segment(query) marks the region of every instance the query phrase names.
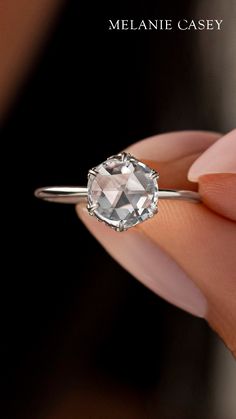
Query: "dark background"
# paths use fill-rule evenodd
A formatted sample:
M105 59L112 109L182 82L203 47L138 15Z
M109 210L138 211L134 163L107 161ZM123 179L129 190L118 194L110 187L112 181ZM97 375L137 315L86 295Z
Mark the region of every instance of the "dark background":
M1 356L2 418L109 418L212 419L211 406L212 357L216 339L203 321L195 318L168 304L145 288L114 262L91 236L77 218L73 207L39 202L33 196L34 188L48 184L85 184L87 169L135 141L154 134L173 130L190 129L223 130L212 92L204 90L200 46L197 33L169 32L108 32L107 19L128 18L180 18L192 16L196 3L192 1L135 3L88 3L71 0L66 2L30 75L19 93L2 129L1 137L5 152L2 157L7 166L4 200L5 214L2 218L2 229L7 228L2 243L10 256L3 264L7 268L2 277ZM214 32L210 35L213 43L218 43L222 34ZM214 73L209 73L209 90L213 84ZM137 410L137 414L129 413L129 406ZM73 401L63 402L72 396ZM106 413L111 408L114 413Z

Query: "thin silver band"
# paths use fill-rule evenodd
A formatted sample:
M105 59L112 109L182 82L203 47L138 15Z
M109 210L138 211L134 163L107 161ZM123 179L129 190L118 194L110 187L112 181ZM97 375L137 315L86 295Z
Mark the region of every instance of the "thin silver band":
M35 191L35 196L46 201L69 204L77 204L81 202L85 202L88 194L88 191L86 187L77 187L67 186L61 187L46 187L40 188ZM182 190L167 190L159 189L158 194L158 199L179 200L185 200L197 203L201 201L200 196L197 192Z

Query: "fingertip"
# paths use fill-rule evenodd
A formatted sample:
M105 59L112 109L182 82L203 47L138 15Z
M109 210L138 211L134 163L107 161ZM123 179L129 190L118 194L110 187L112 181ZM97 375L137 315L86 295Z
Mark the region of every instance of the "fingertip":
M221 136L219 133L203 131L178 131L176 132L172 132L156 135L137 142L128 147L127 150L131 153L140 158L157 161L163 163L172 161L178 159L183 159L183 157L204 151L214 143Z
M197 182L200 177L207 174L226 173L231 173L236 174L236 128L234 130L225 135L220 138L213 144L194 161L188 172L188 179L192 182Z
M112 257L122 266L137 279L154 292L171 303L198 317L206 318L207 314L207 303L206 299L200 290L188 276L184 271L156 242L146 235L144 230L138 227L132 228L125 232L120 233L113 230L102 223L98 222L96 218L89 215L85 207L80 205L76 207L78 216L88 229Z
M206 206L215 212L233 221L236 221L236 174L223 173L219 174L210 174L199 177L199 191L202 200Z

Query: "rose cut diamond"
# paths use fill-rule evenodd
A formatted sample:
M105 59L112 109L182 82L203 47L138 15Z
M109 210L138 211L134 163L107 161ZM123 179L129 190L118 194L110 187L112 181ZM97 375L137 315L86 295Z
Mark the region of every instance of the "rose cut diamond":
M158 176L157 172L127 153L121 153L106 160L106 161L89 171L88 178L88 209L89 213L119 231L125 230L152 217L157 212L158 192L158 187L157 180Z

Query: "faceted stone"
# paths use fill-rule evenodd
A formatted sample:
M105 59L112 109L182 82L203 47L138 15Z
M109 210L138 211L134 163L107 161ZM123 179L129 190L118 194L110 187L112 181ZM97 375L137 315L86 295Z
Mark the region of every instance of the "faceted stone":
M113 227L120 230L124 230L144 221L154 215L157 211L158 191L157 179L153 175L154 171L143 163L131 156L122 154L112 157L96 167L89 173L88 184L88 207L91 213L104 222Z

